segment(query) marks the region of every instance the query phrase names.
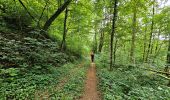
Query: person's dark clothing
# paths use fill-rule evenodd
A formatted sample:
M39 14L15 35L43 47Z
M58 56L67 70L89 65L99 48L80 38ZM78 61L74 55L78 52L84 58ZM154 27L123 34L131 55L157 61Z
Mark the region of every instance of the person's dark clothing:
M91 54L91 61L94 62L94 54Z

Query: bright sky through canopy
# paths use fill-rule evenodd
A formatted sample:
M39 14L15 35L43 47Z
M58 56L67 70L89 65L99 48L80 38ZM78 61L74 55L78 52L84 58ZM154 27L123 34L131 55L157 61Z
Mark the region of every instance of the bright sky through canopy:
M167 2L162 2L162 0L158 0L159 4L160 2L160 7L163 8L165 6L170 6L170 0L165 1Z

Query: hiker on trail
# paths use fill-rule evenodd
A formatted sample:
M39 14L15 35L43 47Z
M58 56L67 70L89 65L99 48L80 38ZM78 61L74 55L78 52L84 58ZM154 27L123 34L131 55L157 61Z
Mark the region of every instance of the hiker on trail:
M94 62L94 54L92 50L90 56L91 54L91 61Z

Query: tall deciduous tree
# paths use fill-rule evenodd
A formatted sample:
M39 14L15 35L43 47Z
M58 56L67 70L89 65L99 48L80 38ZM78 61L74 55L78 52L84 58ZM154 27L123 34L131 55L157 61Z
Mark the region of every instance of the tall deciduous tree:
M115 28L116 24L115 26L117 18L117 11L118 13L117 9L118 5L117 7L118 1L119 0L115 0L114 5L114 10L112 24L112 29L111 34L110 47L110 70L112 70L113 62L113 40L115 36L115 32L116 26Z
M170 33L169 36L169 42L168 46L167 59L167 64L170 65Z
M104 39L104 29L101 29L100 32L100 36L99 45L98 50L99 48L98 52L101 52L103 47Z
M146 42L147 38L147 24L145 24L145 31L143 37L144 35L143 40L144 41L143 48L143 62L145 62L146 52L147 40Z
M135 59L134 54L135 50L135 46L136 32L136 25L137 21L136 23L137 17L137 1L136 0L132 0L133 2L132 1L133 5L133 9L132 7L133 11L133 17L132 30L132 39L131 46L130 57L130 61L131 63L135 63Z
M153 32L154 26L154 22L155 8L155 0L153 0L152 13L152 17L151 28L149 40L148 48L146 57L146 61L148 61L148 59L151 52L152 54L152 44Z
M60 49L63 50L67 49L66 48L66 41L67 27L67 23L68 11L68 7L66 7L65 13L64 24L64 28L63 37ZM66 1L65 0L65 2L66 2Z

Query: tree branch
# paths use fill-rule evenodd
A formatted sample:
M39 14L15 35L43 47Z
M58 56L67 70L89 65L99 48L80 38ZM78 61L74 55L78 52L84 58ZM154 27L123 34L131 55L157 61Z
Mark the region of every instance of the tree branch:
M67 0L62 6L58 8L56 12L47 20L43 28L43 31L47 31L47 30L52 23L61 13L62 12L63 12L68 5L69 5L72 0Z
M31 15L31 14L26 7L21 0L18 0L20 3L24 8L33 20L36 22L35 18L33 18L35 17Z
M142 68L140 69L142 69L150 71L157 73L162 74L170 75L170 73L165 72L161 71L157 71L152 69Z

